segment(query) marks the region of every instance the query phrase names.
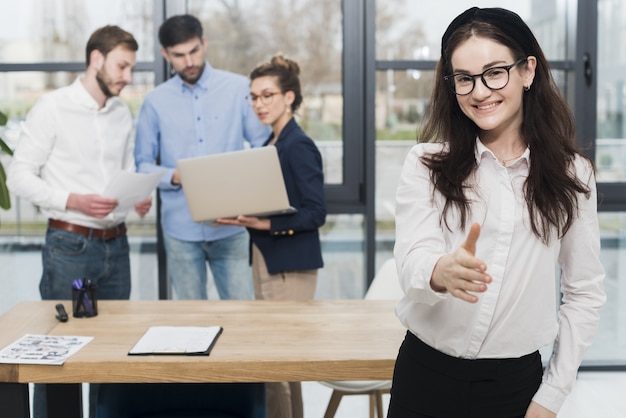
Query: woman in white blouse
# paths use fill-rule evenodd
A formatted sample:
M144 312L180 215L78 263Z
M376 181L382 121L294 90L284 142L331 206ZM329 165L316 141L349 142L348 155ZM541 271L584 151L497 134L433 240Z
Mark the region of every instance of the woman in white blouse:
M424 417L431 418L554 418L574 383L584 351L591 343L597 327L599 310L606 300L603 288L604 270L599 259L600 247L594 166L588 158L574 149L574 121L551 75L548 63L532 32L517 14L500 8L481 9L473 7L454 19L443 36L441 54L427 118L416 145L407 156L397 191L396 242L394 252L404 296L397 308L397 315L408 331L396 361L389 414L390 418ZM554 343L553 353L544 372L538 348Z

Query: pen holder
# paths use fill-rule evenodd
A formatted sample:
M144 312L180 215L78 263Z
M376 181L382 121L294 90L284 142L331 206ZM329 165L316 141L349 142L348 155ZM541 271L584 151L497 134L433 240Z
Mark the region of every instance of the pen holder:
M72 286L72 298L73 316L79 318L95 317L98 313L97 308L97 286L89 281L85 281L84 279L76 279Z

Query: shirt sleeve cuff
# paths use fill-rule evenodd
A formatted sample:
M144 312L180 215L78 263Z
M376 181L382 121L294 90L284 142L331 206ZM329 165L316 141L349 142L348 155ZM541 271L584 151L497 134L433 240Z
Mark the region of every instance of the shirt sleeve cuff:
M450 295L446 292L438 292L432 289L430 285L430 279L435 265L441 256L442 255L433 255L428 257L426 261L422 263L418 273L408 293L408 295L411 300L429 305L433 305L445 299Z
M178 190L182 188L182 184L176 184L172 183L172 180L175 170L170 168L165 171L163 176L159 184L159 188L163 190Z
M50 207L55 210L63 211L67 210L67 205L70 193L65 191L61 191L55 193L51 196Z
M560 409L565 401L567 395L563 394L560 390L544 382L540 386L533 398L533 401L537 403L551 411L556 414Z

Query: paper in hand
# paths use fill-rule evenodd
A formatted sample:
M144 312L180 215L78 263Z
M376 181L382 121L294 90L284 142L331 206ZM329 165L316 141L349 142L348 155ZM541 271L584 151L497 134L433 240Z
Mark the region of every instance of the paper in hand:
M133 210L135 204L149 197L152 192L156 187L166 171L162 170L154 173L140 173L124 171L120 171L112 179L103 193L104 197L114 198L118 200L119 204L115 211L117 213L124 213Z

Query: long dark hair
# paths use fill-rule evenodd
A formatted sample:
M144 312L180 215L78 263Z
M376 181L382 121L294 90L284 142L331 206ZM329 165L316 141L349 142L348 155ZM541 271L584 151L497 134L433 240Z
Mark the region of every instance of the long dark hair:
M448 145L441 153L424 156L421 160L431 169L431 180L436 190L443 194L446 201L441 220L449 230L454 226L447 224L446 215L455 207L460 213L460 227L464 228L468 220L471 203L464 191L469 187L467 181L477 167L474 151L476 139L480 132L478 126L462 112L454 94L446 84L443 76L452 73L451 54L461 43L474 36L493 40L509 48L516 60L532 56L536 57L537 65L531 90L524 92L523 103L524 112L520 135L530 149L531 161L528 175L524 186L525 198L533 233L546 244L551 240L553 226L559 239L567 232L578 212L578 194L582 193L589 199L590 191L588 185L577 178L573 165L576 155L586 158L593 167L593 163L574 148L575 128L573 117L557 86L552 77L548 63L535 37L520 17L509 11L497 8L487 9L472 8L461 15L451 24L442 40L442 54L436 68L435 83L427 116L423 130L418 133L418 142L444 142Z

